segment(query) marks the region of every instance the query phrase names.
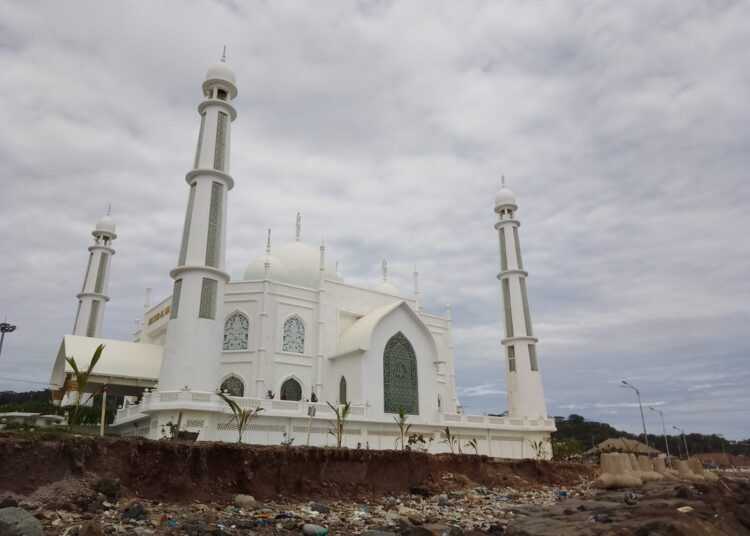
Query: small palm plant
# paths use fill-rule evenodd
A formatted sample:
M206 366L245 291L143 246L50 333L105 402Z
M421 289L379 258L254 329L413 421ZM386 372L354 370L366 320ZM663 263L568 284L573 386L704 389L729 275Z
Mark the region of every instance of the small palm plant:
M407 448L406 443L406 438L409 433L411 426L406 424L408 417L403 407L399 407L398 410L397 416L394 416L394 420L399 428L400 437L396 438L396 444L397 446L400 440L401 445L401 450L405 450Z
M336 422L331 421L329 433L336 438L337 448L341 448L342 444L345 423L350 411L350 401L338 408L333 405L329 402L326 402L336 415Z
M85 402L82 401L83 397L89 378L100 358L105 345L101 344L96 349L94 353L87 369L83 370L79 369L78 365L74 357L66 357L67 362L73 370L75 376L76 390L76 397L72 409L69 413L68 418L69 427L79 424L82 414L82 409L89 400L101 392L103 388L97 390L89 395ZM71 386L69 381L68 386ZM70 392L70 387L67 391Z
M452 454L456 453L455 452L455 448L458 442L456 437L450 431L449 427L446 427L444 431L441 432L441 436L444 438L439 443L446 443L449 447Z
M536 441L528 440L529 444L530 444L531 448L535 455L535 459L540 459L545 458L547 453L546 450L546 441L542 440Z
M478 443L476 438L473 438L466 442L465 447L472 448L475 452L475 454L478 454Z
M230 424L236 421L238 433L238 443L242 443L243 434L249 422L261 412L264 408L258 405L254 408L240 408L237 403L224 393L218 393L218 396L228 405L234 415L227 424Z

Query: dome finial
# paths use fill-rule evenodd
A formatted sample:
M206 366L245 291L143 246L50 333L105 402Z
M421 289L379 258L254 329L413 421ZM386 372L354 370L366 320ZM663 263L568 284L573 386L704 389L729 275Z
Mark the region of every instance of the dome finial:
M221 62L224 63L226 62L226 45L224 45L223 50L222 56L221 58Z
M295 241L300 241L301 235L301 213L297 212L296 218L295 235Z
M383 259L381 263L381 274L383 282L387 281L387 260Z
M270 255L271 249L271 231L270 227L267 231L267 238L266 251L267 255Z
M505 188L506 186L505 177L503 174L501 177L501 184L502 188Z
M106 215L109 216L111 215L111 204L108 204L107 209Z

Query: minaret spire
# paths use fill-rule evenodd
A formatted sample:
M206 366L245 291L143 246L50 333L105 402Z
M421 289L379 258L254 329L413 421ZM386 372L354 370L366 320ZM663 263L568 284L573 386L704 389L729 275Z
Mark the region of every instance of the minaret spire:
M226 62L226 52L227 48L224 44L223 51L221 58L221 62L224 63Z
M419 279L419 275L415 264L413 275L414 290L413 288L415 302L416 306L416 310L419 312L423 311L420 300Z
M117 238L115 224L110 215L112 206L108 206L107 214L98 221L93 232L94 242L88 249L90 253L81 291L77 296L79 303L72 334L90 337L99 338L101 334L104 310L104 304L110 300L107 294L110 266L110 257L116 253L111 244Z
M301 213L297 212L296 218L295 231L295 241L300 241L301 237Z
M515 217L517 207L515 195L507 188L503 176L502 185L495 198L495 211L500 219L495 225L499 238L500 271L497 276L501 284L504 315L504 330L505 336L502 341L507 357L506 371L509 415L515 418L525 418L534 419L547 417L542 382L537 360L536 345L538 341L533 332L526 287L527 272L523 268L518 230L520 223Z
M381 271L382 281L385 282L387 281L387 273L388 269L387 264L387 260L383 259L381 262Z
M186 175L189 191L181 245L177 265L170 273L175 282L169 319L164 345L159 384L159 391L174 391L186 388L193 391L212 392L219 387L223 329L222 308L225 286L229 279L225 269L225 235L228 192L235 183L229 174L231 125L237 114L231 102L237 95L234 73L225 64L225 50L221 62L210 68L202 85L204 99L198 107L201 122L193 170Z

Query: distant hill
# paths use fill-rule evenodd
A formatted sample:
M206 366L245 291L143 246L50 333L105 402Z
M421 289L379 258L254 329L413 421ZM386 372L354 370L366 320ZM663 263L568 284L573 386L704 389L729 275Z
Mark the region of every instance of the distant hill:
M605 423L590 421L579 415L572 414L567 417L555 416L557 431L553 437L557 440L575 439L581 446L584 451L609 438L622 437L643 441L643 434L636 435L616 429ZM689 453L718 453L725 452L732 455L750 457L750 439L738 441L727 440L715 434L707 435L695 433L686 434ZM684 442L681 435L667 435L670 453L676 455L684 454ZM664 436L648 434L648 443L663 452L666 450Z

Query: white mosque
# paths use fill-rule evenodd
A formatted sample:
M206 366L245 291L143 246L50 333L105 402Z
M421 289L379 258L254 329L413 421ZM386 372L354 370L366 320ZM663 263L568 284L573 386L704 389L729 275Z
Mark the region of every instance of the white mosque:
M503 185L494 200L499 240L500 282L504 307L504 335L496 366L487 374L501 374L501 363L505 363L509 409L505 416L470 415L462 412L456 391L450 308L440 315L426 314L421 305L416 271L413 290L407 296L387 280L387 264L382 262L382 283L373 289L347 284L326 259L326 249L302 242L298 215L295 241L272 249L270 233L265 256L250 263L242 280L232 281L225 269L226 209L234 180L229 173L231 125L238 115L231 103L238 93L234 74L223 60L207 72L202 88L205 99L198 106L200 125L193 169L187 173L187 209L177 264L169 273L175 284L172 295L151 307L148 289L144 315L132 342L100 339L116 227L109 213L96 224L72 335L64 336L50 380L63 393L77 388L64 357L71 356L85 366L99 343L107 346L89 381L87 392L107 384L107 393L126 397L113 425L117 433L160 439L168 423L180 423L180 430L198 433L198 440L236 441L238 431L227 406L216 393L224 390L243 408L263 407L263 412L248 425L245 442L275 445L295 437L295 445L307 443L308 431L311 445L330 445L335 439L327 432L334 413L326 402L352 405L343 440L347 447L391 449L398 434L393 416L403 407L414 432L431 439L430 452L449 451L440 434L447 426L461 445L474 438L480 453L496 457L516 458L536 456L531 444L549 437L555 422L547 415L526 291L526 277L521 258L515 195Z

